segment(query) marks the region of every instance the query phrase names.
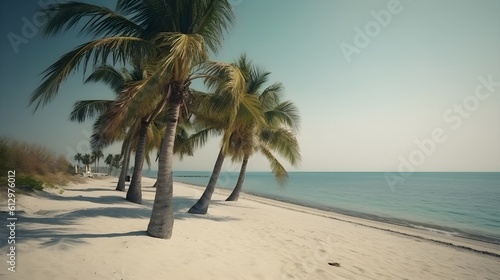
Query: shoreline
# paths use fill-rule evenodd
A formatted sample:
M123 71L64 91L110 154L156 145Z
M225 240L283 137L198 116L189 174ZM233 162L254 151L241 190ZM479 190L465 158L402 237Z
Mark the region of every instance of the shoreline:
M410 237L417 238L438 244L472 251L477 253L489 255L493 257L500 258L500 245L497 243L474 239L462 236L452 235L447 232L445 234L431 230L417 228L385 221L381 221L334 211L326 209L323 209L288 201L259 195L242 191L239 197L256 202L286 209L318 216L358 225ZM204 188L205 186L185 182L173 181L185 186L197 189ZM228 196L232 190L216 187L215 193Z
M421 231L431 234L433 233L437 236L443 236L451 237L500 246L500 239L483 235L470 233L459 229L419 222L392 217L385 217L377 215L354 211L333 207L323 207L297 201L293 200L289 200L275 196L266 196L251 192L242 191L240 196L244 194L259 198L268 199L274 201L321 211L328 213L336 214L344 216L347 218L354 218L369 221ZM205 188L205 185L189 183L190 182L174 181L175 182L180 183L198 188ZM221 188L217 186L215 191L219 190L228 196L231 192L231 189ZM500 251L495 254L500 258ZM157 178L147 177L151 179L155 179Z

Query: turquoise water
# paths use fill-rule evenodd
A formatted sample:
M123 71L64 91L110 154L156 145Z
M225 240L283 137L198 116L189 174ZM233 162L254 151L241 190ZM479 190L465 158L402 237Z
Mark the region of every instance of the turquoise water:
M288 182L284 187L279 187L271 173L257 172L249 172L246 177L243 190L248 193L293 203L355 216L413 227L422 228L489 242L500 244L500 173L420 173L406 174L406 179L391 187L386 180L386 173L324 172L291 172ZM211 172L180 172L174 172L174 180L204 186L208 181ZM225 172L220 175L218 187L232 189L236 182L238 174ZM144 176L156 177L156 172L148 171Z

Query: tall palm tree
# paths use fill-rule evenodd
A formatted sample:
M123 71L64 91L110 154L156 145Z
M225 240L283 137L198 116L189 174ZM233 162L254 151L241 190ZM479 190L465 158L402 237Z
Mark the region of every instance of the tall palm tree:
M190 86L192 79L213 77L216 72L224 71L230 73L234 78L232 83L224 85L229 92L238 93L243 86L243 78L236 68L226 64L208 62L208 48L216 53L222 42L224 32L230 27L234 19L231 4L226 0L117 0L117 12L104 7L78 2L55 4L48 7L48 21L44 26L46 34L52 35L76 26L82 26L81 33L92 35L95 39L78 47L64 55L47 69L42 83L35 91L30 102L36 109L52 100L56 95L62 82L72 73L82 67L86 69L91 62L102 63L108 61L130 63L134 64L143 61L152 66L151 75L129 91L130 94L140 95L143 99L156 96L156 89L160 88L166 107L166 117L167 127L162 141L159 162L158 183L151 217L147 232L151 236L170 239L173 227L172 182L172 157L177 126L182 108L186 110L189 104ZM77 24L85 19L87 23Z
M102 82L110 86L116 94L117 98L113 101L106 101L96 100L81 101L81 105L74 114L81 123L85 118L86 114L96 111L100 111L103 117L97 120L94 126L93 145L98 146L108 145L117 140L124 139L122 150L126 164L123 165L121 175L118 182L117 190L125 191L125 177L128 166L130 153L135 146L135 163L131 182L126 197L129 201L140 204L142 200L141 183L143 164L145 156L149 164L149 153L151 149L160 146L157 143L153 145L151 142L155 140L159 141L160 137L151 134L159 131L150 125L154 122L156 116L160 113L164 105L162 101L158 98L143 98L138 95L130 94L130 86L135 84L143 79L148 75L146 70L136 65L133 71L129 71L125 68L120 72L111 66L105 65L97 68L88 78L85 82ZM122 137L126 130L129 137ZM137 115L144 116L137 119ZM153 104L145 104L149 102Z
M275 83L263 89L263 86L267 83L270 72L267 72L260 68L253 66L251 61L248 61L245 55L242 55L236 63L242 72L246 73L246 93L254 96L258 96L261 109L263 109L266 122L262 123L255 122L248 125L241 125L234 131L231 144L233 161L242 161L241 167L237 182L233 191L226 200L229 201L237 201L242 188L249 158L256 152L261 152L270 163L271 169L279 183L283 185L288 175L285 169L272 152L273 150L293 165L297 165L301 158L299 150L299 146L296 137L296 133L300 124L300 119L297 108L292 102L286 101L282 102L281 97L283 90L281 83Z
M243 88L237 97L240 106L227 108L227 98L228 94L223 91L208 95L206 94L197 94L195 102L197 108L194 112L197 122L202 125L203 129L192 136L196 142L194 145L200 146L206 141L208 133L212 133L213 135L222 134L221 147L210 178L205 190L199 200L187 212L194 214L206 214L219 176L226 156L235 152L230 143L234 142L235 132L238 132L240 126L248 126L255 123L264 124L264 117L258 100L255 95L246 94ZM221 76L219 81L222 83L230 82L230 77ZM209 84L209 88L215 85L215 89L219 88L218 83Z
M77 102L71 116L71 120L76 120L80 122L99 113L99 117L94 124L94 131L91 142L93 147L104 147L116 141L123 141L121 152L123 161L116 190L121 191L125 191L125 182L130 160L130 156L133 150L133 140L138 132L137 119L134 115L138 106L132 103L140 103L142 99L136 100L137 96L131 95L126 91L128 86L142 79L145 74L141 68L136 65L131 71L123 67L121 71L109 65L101 65L86 79L85 83L92 82L101 82L107 85L115 92L116 96L115 100L89 100ZM139 142L135 146L143 143Z
M80 171L80 162L82 159L82 155L81 153L77 153L74 157L74 160L78 161L77 162L77 173L81 172Z
M209 120L210 129L224 129L224 135L223 146L218 156L211 176L205 191L195 205L187 211L193 214L206 214L226 154L232 156L233 161L242 161L242 165L235 189L227 200L237 200L243 184L247 164L250 157L254 152L259 151L270 161L272 170L279 182L283 183L288 174L271 151L275 150L294 165L301 159L297 142L293 131L298 127L299 119L296 107L290 102L280 103L279 99L282 91L282 84L276 83L266 88L262 89L267 80L270 73L253 66L243 54L234 64L245 74L246 80L244 98L258 98L258 105L266 121L259 120L258 113L253 113L254 118L246 118L234 119L233 124L228 123L221 114L222 110L205 109L202 120ZM237 116L242 115L250 106L238 108ZM214 116L214 111L220 114L222 118Z
M112 154L108 154L106 158L105 157L105 162L108 166L108 175L111 176L112 166L113 160L113 156Z
M193 0L189 1L176 1L176 12L169 14L169 29L174 32L162 37L160 41L165 45L168 52L161 71L165 73L168 78L164 83L164 95L167 102L166 113L167 125L165 135L163 139L159 156L159 166L156 192L150 221L148 225L148 234L152 236L167 239L171 237L173 226L173 211L172 198L173 186L172 169L175 136L182 108L187 109L189 101L191 81L198 76L192 72L197 68L203 72L202 78L216 77L218 73L224 72L232 77L232 83L224 84L225 90L234 94L238 94L243 85L244 78L238 70L230 65L207 62L208 56L207 46L215 52L222 42L222 35L233 20L231 5L225 0Z

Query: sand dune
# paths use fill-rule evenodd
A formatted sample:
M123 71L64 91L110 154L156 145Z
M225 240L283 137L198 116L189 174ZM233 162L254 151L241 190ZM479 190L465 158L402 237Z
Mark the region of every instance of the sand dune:
M187 210L201 194L202 188L175 183L175 227L172 239L164 240L148 237L145 232L149 220L154 192L152 179L144 179L144 205L136 205L125 201L124 194L114 191L116 178L89 179L87 183L68 186L62 194L55 190L43 194L18 198L18 209L25 212L17 214L16 273L9 272L4 260L0 274L1 279L172 279L438 279L500 279L500 246L481 243L363 220L261 198L244 194L239 202L224 202L227 192L219 189L215 195L208 214L203 216L187 214ZM2 237L0 245L5 260L7 252L6 239ZM438 242L451 243L476 250L489 252L490 255L463 248L443 244ZM7 214L2 212L1 218L6 222Z

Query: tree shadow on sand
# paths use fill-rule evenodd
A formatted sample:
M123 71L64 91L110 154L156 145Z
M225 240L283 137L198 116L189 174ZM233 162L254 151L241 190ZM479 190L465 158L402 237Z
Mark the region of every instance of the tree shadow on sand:
M113 232L107 233L70 233L70 229L63 227L51 228L32 230L19 230L17 239L20 243L29 240L38 240L41 247L51 247L56 246L62 250L68 250L75 246L88 244L87 239L100 238L126 237L137 236L147 236L146 231Z
M65 192L83 191L93 191L91 192L98 191L110 191L114 190L114 187L106 188L101 188L97 187L95 188L84 188L76 189L78 188L65 189Z
M127 201L117 192L117 196L110 195L97 197L80 195L78 196L59 196L52 193L36 194L47 199L56 200L93 202L88 208L69 210L41 210L31 214L27 214L22 212L17 212L18 224L22 224L22 227L18 227L18 233L16 237L21 241L35 240L43 247L56 245L63 250L69 249L73 246L85 244L87 243L86 239L97 238L109 238L127 236L147 236L145 229L140 228L136 230L128 232L117 232L110 222L109 232L102 233L79 233L77 228L81 220L92 218L97 218L94 222L99 223L99 217L113 218L118 219L138 219L147 220L150 218L153 201L149 199L145 199L142 205L133 204ZM194 198L178 196L173 198L174 208L174 216L175 220L185 220L189 219L208 220L216 222L225 222L239 219L230 216L222 215L213 215L209 213L206 215L198 215L188 214L187 210L198 200ZM2 212L0 215L0 219L4 220L8 217L8 213ZM1 248L5 244L0 244Z

